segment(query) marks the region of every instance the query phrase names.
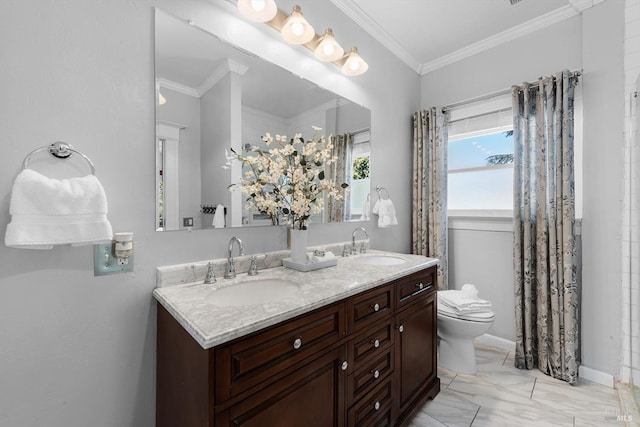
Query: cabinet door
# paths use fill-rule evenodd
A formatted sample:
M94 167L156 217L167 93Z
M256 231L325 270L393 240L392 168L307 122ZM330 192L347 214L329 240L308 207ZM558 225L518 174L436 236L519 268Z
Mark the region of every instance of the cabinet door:
M395 404L401 419L405 417L428 391L430 396L434 396L439 390L436 376L437 370L436 341L437 331L436 333L437 312L435 304L435 294L432 295L417 302L396 316L396 394L397 398Z
M345 426L345 383L347 371L343 369L346 351L344 344L298 369L291 374L263 389L261 391L216 415L216 427L227 426L231 427L300 426L310 427Z

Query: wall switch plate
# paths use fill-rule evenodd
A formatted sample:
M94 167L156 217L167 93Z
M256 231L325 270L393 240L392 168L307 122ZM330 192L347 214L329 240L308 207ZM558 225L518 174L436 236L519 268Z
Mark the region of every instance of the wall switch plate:
M183 226L186 227L192 227L193 225L193 217L183 217Z
M99 276L133 271L133 254L128 258L119 258L115 257L113 247L113 242L109 243L101 244L94 244L94 276Z

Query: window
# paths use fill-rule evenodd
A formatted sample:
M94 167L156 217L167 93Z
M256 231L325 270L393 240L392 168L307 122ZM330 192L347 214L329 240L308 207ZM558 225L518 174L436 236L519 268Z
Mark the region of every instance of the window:
M513 204L513 159L514 149L512 132L506 131L498 131L479 136L453 138L449 140L448 151L448 210L476 210L511 211Z
M451 109L448 142L448 214L455 216L511 216L513 205L513 157L514 151L512 129L512 113L510 96L504 95L483 101L460 105Z
M358 220L363 213L363 207L368 200L370 188L370 135L369 131L365 131L353 134L353 140L352 149L349 157L351 161L347 171L348 181L350 185L349 204L350 220Z

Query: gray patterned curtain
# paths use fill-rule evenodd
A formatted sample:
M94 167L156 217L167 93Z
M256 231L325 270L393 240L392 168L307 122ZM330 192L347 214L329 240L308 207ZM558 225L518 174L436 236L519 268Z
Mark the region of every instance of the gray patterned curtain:
M449 115L439 108L433 107L429 109L416 112L413 117L413 141L414 151L413 155L412 246L413 254L423 255L440 259L440 264L437 271L437 289L448 289L448 254L447 235L448 231L447 214L447 133Z
M577 382L579 361L579 326L578 311L579 299L576 276L575 206L574 181L574 89L579 77L564 70L555 76L541 79L536 83L512 87L514 123L514 243L516 343L515 366L522 369L531 369L537 366L544 373L573 384Z
M334 135L331 140L334 148L332 154L338 159L331 167L329 173L329 178L333 180L339 184L344 183L351 184L351 176L347 176L350 168L352 152L353 136L349 134ZM328 210L328 222L341 222L350 217L350 192L347 192L342 200L336 200L330 197L327 202Z

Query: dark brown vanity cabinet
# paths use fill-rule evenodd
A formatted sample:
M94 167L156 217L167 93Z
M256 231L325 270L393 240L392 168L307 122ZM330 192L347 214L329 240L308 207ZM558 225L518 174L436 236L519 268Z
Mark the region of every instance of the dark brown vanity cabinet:
M399 426L428 398L432 398L438 393L440 386L436 368L436 303L434 286L434 266L381 286L207 350L203 349L162 306L158 305L157 403L157 426L221 427L242 426Z

